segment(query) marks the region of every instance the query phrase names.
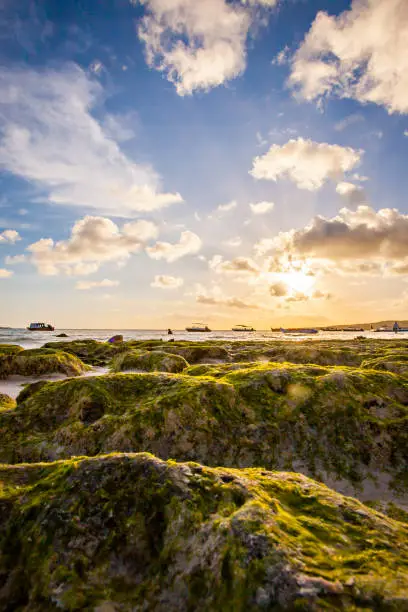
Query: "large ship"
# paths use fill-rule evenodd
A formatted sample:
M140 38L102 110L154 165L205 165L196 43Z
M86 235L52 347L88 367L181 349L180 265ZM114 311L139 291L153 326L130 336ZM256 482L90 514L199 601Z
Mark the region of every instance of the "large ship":
M186 328L187 333L188 332L211 332L211 329L206 324L202 323L193 323L191 326Z
M27 330L32 331L54 331L55 329L52 325L43 323L44 322L32 322L27 328Z
M320 331L314 328L290 328L288 329L280 328L280 331L285 334L296 334L303 335L316 334Z
M237 332L254 332L256 331L252 326L248 325L235 325L232 329L232 331Z

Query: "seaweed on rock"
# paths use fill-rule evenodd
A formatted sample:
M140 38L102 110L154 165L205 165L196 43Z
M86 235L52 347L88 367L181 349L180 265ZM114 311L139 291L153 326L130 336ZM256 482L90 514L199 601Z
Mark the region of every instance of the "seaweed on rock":
M150 451L164 459L192 460L211 465L225 465L237 467L264 466L268 468L298 470L327 482L338 481L336 485L351 494L367 496L364 488L374 488L377 481L385 478L386 482L378 494L393 495L394 491L408 499L406 472L408 465L408 381L389 372L305 365L257 363L197 366L184 370L192 375L155 373L116 374L44 384L31 392L29 387L17 400L17 408L10 414L0 415L0 431L3 442L0 452L0 460L6 462L50 460L81 454L91 455L114 451Z
M94 458L76 458L68 461L28 466L0 466L0 608L5 611L107 610L125 612L188 612L192 610L235 612L270 610L285 611L349 610L384 611L408 611L408 529L406 525L386 517L354 500L342 496L299 474L267 472L259 469L237 470L221 468L211 469L192 463L163 462L149 454L116 455Z
M179 355L157 350L151 351L138 350L134 349L129 351L120 353L113 358L111 367L113 372L140 371L180 373L189 366L185 359Z
M14 375L37 377L57 373L65 374L67 376L78 376L83 373L88 369L82 361L73 355L59 350L42 348L40 349L34 349L24 350L4 356L0 356L0 378L6 378L7 376Z

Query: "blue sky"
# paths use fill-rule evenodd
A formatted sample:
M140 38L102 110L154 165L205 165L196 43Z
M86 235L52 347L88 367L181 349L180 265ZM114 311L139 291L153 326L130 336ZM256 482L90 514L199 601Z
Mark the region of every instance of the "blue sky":
M404 0L315 1L311 0L170 0L50 1L5 0L0 18L1 51L0 140L0 325L22 326L31 320L50 320L59 327L183 327L197 318L221 329L247 320L260 327L283 324L366 321L406 317L408 257L407 153L408 149L408 64L405 41L408 35L408 8Z

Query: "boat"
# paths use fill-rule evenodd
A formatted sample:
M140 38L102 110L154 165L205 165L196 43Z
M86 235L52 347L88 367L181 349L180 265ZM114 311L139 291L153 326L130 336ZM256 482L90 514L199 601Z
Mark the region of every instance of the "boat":
M26 329L30 331L54 331L55 329L52 325L43 323L44 322L33 322L35 323L30 323L30 324Z
M232 329L232 331L237 332L253 332L257 331L251 326L245 325L235 325Z
M320 331L314 328L290 328L288 329L280 328L280 331L285 334L298 334L302 335L311 334L316 334Z
M208 326L208 325L201 323L193 323L190 327L186 327L186 331L189 332L211 332L211 330Z

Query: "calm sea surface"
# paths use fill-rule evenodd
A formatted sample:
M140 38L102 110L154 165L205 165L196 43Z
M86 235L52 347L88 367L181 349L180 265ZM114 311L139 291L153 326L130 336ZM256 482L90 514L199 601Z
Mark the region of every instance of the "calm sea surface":
M166 342L169 338L165 330L130 330L60 329L53 332L33 332L23 329L0 329L0 343L14 343L26 348L32 348L41 347L44 343L54 341L69 341L90 338L101 341L105 341L116 334L122 334L125 340L135 339L139 340L162 339ZM254 332L215 331L208 333L190 333L183 331L173 330L174 334L172 338L179 340L201 341L206 340L281 340L293 342L309 339L318 340L349 340L361 335L368 338L385 339L408 339L408 333L402 332L398 334L377 332L321 332L315 335L285 335L279 332L262 331ZM66 333L68 338L56 338L56 334Z

